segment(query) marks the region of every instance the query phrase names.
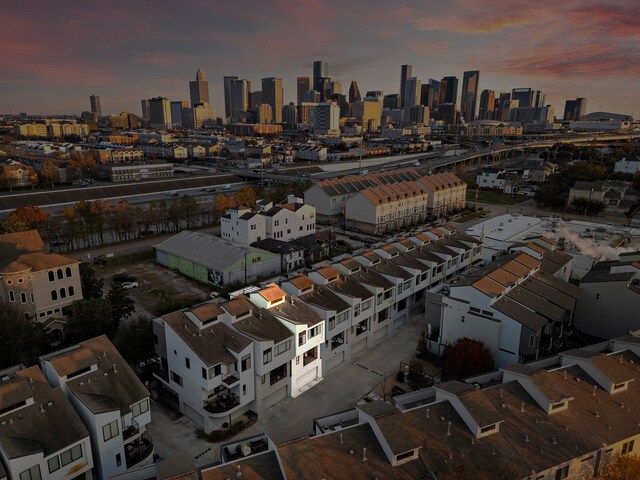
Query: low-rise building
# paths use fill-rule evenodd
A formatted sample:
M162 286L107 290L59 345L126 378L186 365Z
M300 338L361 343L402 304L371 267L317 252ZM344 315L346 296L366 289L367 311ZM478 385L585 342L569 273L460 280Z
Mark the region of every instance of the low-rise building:
M305 250L302 246L289 242L268 238L252 243L252 246L259 249L268 251L272 253L280 255L281 261L281 268L283 272L289 272L303 267L305 263Z
M637 154L633 154L629 156L615 162L614 173L624 173L633 175L640 171L640 158Z
M126 473L153 463L154 446L145 426L151 422L150 403L150 394L106 336L101 336L39 358L40 366L50 384L55 388L60 388L68 398L89 432L94 463L99 480L107 480L116 475Z
M171 163L133 163L127 164L120 163L116 164L102 164L97 167L97 177L101 179L116 183L121 182L146 180L150 179L167 178L173 177L174 173L174 165Z
M619 213L624 214L638 201L638 193L632 187L631 182L602 180L592 182L578 181L571 187L567 201L569 205L573 205L574 200L598 201L603 203L605 212Z
M11 188L18 187L31 186L37 184L38 178L36 173L33 167L25 165L14 160L10 160L0 164L0 185Z
M301 147L294 151L294 157L300 160L323 161L327 161L328 149L325 147Z
M470 137L493 137L516 136L521 136L523 132L522 126L518 123L508 123L492 120L476 120L466 123L466 134Z

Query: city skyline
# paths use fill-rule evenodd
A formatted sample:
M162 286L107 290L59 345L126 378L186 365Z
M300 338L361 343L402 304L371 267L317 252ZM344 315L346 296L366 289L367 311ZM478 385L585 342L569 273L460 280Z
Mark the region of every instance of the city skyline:
M223 76L237 75L259 85L262 78L283 78L284 104L297 99L296 79L300 76L313 77L312 63L317 60L328 63L330 77L346 86L356 79L361 91L382 90L386 94L399 93L398 76L402 64L409 64L422 83L448 76L462 77L465 70L481 71L478 93L489 88L497 93L519 88L542 90L560 118L566 100L586 96L588 112L600 110L639 115L640 101L634 94L635 77L640 73L640 6L617 0L599 2L570 0L564 3L512 1L507 9L495 0L460 1L446 6L432 1L406 1L399 5L380 2L318 0L310 10L302 1L278 0L266 6L245 1L235 2L233 7L192 1L179 6L169 2L140 2L125 5L92 5L90 11L73 2L27 0L19 5L1 6L0 24L7 37L0 47L0 113L75 114L89 110L88 95L100 96L103 114L114 114L124 110L140 114L140 99L162 96L176 101L189 99L189 84L198 68L206 72L210 85L211 103L219 117L224 113Z

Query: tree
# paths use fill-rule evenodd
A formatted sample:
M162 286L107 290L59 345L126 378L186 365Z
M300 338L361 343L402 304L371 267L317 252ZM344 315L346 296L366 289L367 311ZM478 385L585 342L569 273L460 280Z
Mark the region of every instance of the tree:
M120 326L114 338L114 344L123 357L130 363L137 363L151 357L155 354L155 350L153 336L152 322L144 316L140 316Z
M135 310L135 303L130 297L127 290L119 283L114 283L106 297L106 299L111 308L111 319L114 331L118 330L121 321L130 317Z
M92 265L86 262L82 262L79 266L81 285L84 299L102 298L103 292L104 279L97 277L96 272Z
M111 308L109 302L101 298L74 300L67 312L70 318L65 327L66 341L67 345L73 345L100 335L105 334L112 338L114 329L113 329L111 317Z
M416 351L422 359L426 358L429 352L429 347L430 341L427 335L426 331L422 330L417 342Z
M433 383L430 377L428 377L424 370L424 366L421 360L415 359L411 359L409 365L409 369L406 376L406 381L414 391L421 389L426 388L432 385Z
M477 341L467 338L461 338L454 343L447 345L444 350L442 360L442 379L445 381L455 379L459 379L489 371L494 368L494 358L492 353L486 348L482 342Z
M227 209L231 207L232 203L231 199L225 194L218 194L215 198L214 208L216 216L220 216L224 214Z
M55 184L60 182L60 177L59 168L50 160L46 160L43 164L40 173L41 182L44 184L50 184L53 189Z
M38 228L46 223L48 219L48 215L43 209L37 206L30 205L26 206L22 206L17 208L12 214L17 216L21 220L30 228L33 229Z
M28 225L23 221L14 213L7 218L2 224L2 231L6 233L12 233L24 231L29 230Z
M623 455L618 455L614 457L606 464L598 477L603 480L640 480L640 456L632 454L627 454Z
M46 334L40 324L25 318L24 313L17 308L7 303L0 303L0 370L13 365L21 363L28 366L36 364L39 356L47 352L49 348L49 343L47 339Z
M255 191L251 186L247 186L239 190L234 193L234 199L238 205L250 207L254 206L256 202L256 196Z

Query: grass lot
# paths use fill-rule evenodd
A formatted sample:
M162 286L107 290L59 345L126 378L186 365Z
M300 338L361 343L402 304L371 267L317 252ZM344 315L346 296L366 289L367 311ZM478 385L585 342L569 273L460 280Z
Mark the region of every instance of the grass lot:
M491 212L487 210L479 209L478 211L474 212L469 212L462 215L453 220L457 223L465 223L480 217L481 215L490 214Z
M511 204L509 205L517 204L532 198L526 195L515 195L505 194L499 191L479 190L478 193L477 200L481 202L503 204ZM467 201L474 201L476 193L475 190L467 190Z

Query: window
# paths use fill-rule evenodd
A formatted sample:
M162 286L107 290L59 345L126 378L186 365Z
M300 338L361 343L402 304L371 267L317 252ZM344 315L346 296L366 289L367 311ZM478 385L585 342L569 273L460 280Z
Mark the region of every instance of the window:
M401 283L397 288L398 294L402 293L403 286Z
M49 271L48 274L48 278L50 282L53 281L55 281L55 276L53 271Z
M275 356L278 356L283 353L291 349L291 340L286 340L288 341L283 342L278 345L277 344L274 348L275 352Z
M65 466L82 457L82 445L78 445L68 450L63 452L60 456L61 466Z
M64 288L60 288L59 292L61 300L62 298L66 298L66 292Z
M246 395L246 384L243 384L242 387L243 396Z
M556 471L555 480L563 480L567 478L568 478L569 470L569 465L565 465L565 466L561 468Z
M65 272L67 278L72 276L72 272L70 267L66 267Z
M57 279L63 279L63 273L62 269L59 269L56 271Z
M20 474L20 480L41 480L41 476L40 469L39 465L35 465L29 469L24 471Z
M272 350L273 349L269 348L263 351L263 364L266 364L272 361Z
M185 367L188 369L190 369L190 359L187 357L185 357Z
M299 335L299 346L301 346L305 344L306 342L306 332L301 332Z
M115 437L119 434L118 424L118 420L115 420L107 424L102 427L103 433L103 438L105 442Z
M119 453L117 454L116 455L116 464L119 468L122 464L121 454Z
M22 305L23 304L27 303L27 298L26 293L22 292L20 295Z
M74 296L74 288L75 287L71 286L69 287L68 288L68 295L70 296Z
M309 330L309 338L312 338L322 333L322 324L320 324L316 326Z
M201 371L202 377L203 379L207 379L207 370L204 368L203 367Z
M329 323L328 321L329 326L329 330L332 330L335 326L335 322L336 318L337 317L333 316L329 318Z
M252 355L248 354L242 358L241 361L241 371L243 372L251 368L251 356Z
M220 375L221 373L221 364L218 364L214 366L214 377Z
M173 382L181 386L182 386L182 377L174 372L171 372L171 378Z
M360 314L360 310L361 306L360 305L356 305L355 307L354 305L354 317L356 317Z
M13 302L15 301L15 296L13 291L9 290L9 299L12 303Z
M52 290L51 293L51 297L52 301L56 301L58 298L57 292L56 290Z
M149 403L148 399L146 399L142 401L133 405L132 408L132 416L135 417L147 412L149 409Z
M480 434L482 435L493 431L497 429L497 424L493 424L493 425L486 426L480 429Z
M60 468L60 463L59 458L56 454L56 456L48 460L48 467L49 473L52 473L56 471Z
M530 335L529 338L529 347L533 348L534 347L536 346L537 342L536 335Z
M372 300L370 299L362 303L362 309L363 311L371 307L372 303Z
M624 443L622 449L622 455L624 455L633 451L634 445L634 440L631 440L631 441Z

